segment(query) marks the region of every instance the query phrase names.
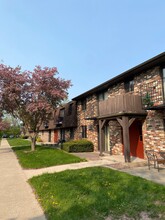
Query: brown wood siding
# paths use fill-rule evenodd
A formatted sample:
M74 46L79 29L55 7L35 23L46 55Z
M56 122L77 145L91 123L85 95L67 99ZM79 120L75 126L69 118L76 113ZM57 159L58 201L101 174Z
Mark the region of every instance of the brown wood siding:
M57 108L51 120L47 123L48 126L49 127L45 128L44 124L41 125L40 130L53 130L59 128L72 128L77 126L77 106L75 101L73 101L66 104L61 107ZM63 117L60 117L60 110L63 109L64 109L64 113ZM69 108L70 105L72 105L72 109Z
M106 100L102 101L99 102L99 116L106 116L118 113L142 113L146 112L142 109L142 105L141 96L137 95L127 94L120 94L122 95L117 95L113 97L111 97Z
M77 109L76 102L72 101L74 102L70 102L66 104L61 108L57 109L56 113L55 114L55 124L56 126L54 127L69 128L76 127L77 125ZM64 109L64 117L60 117L60 109ZM72 108L70 109L69 105L72 105Z

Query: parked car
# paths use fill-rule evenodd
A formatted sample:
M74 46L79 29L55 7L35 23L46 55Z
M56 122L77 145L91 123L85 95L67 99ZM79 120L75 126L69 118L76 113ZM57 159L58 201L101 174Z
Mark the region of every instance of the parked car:
M8 137L7 134L3 134L2 137L3 138L7 138Z

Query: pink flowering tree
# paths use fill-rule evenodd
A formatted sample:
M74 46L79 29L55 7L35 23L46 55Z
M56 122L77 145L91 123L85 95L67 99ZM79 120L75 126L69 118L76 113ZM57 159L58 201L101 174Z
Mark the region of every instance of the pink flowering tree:
M10 128L10 123L6 121L0 120L0 131L4 131Z
M31 149L35 151L36 138L39 131L40 126L44 123L49 120L52 115L53 110L64 100L67 98L67 91L71 84L70 80L65 80L58 77L58 73L56 68L47 68L49 67L41 68L40 66L36 66L32 72L28 71L21 72L21 67L12 68L8 66L1 64L0 67L0 109L5 111L15 117L20 119L23 123L26 129L29 133L31 140Z

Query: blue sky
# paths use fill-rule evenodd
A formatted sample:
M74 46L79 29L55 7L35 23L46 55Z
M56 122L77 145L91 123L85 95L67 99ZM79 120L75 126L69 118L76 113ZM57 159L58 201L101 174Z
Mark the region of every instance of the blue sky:
M69 100L92 88L131 68L157 55L165 50L165 0L0 0L0 60L6 64L14 67L20 65L23 70L32 70L36 65L47 66L51 67L56 66L62 78L71 80L73 85L69 90Z

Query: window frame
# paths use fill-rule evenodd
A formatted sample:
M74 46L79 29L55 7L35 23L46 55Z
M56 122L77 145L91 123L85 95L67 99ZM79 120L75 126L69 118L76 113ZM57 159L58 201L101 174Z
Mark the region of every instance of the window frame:
M74 128L70 128L69 132L70 134L70 139L73 140L74 138Z
M87 127L88 126L84 125L82 127L81 125L82 134L82 138L87 138Z
M85 111L87 106L86 107L87 103L86 99L85 99L81 101L81 107L82 111Z
M69 103L68 111L68 115L71 115L73 110L73 103L71 103L70 105Z
M97 96L98 101L103 101L107 99L108 99L108 91L105 91L98 93Z
M162 84L163 96L163 100L165 100L165 67L162 67Z
M63 109L60 109L59 116L60 118L64 118L65 114L65 108L61 108Z
M126 93L131 92L135 91L134 90L134 79L132 78L124 82L124 88Z

